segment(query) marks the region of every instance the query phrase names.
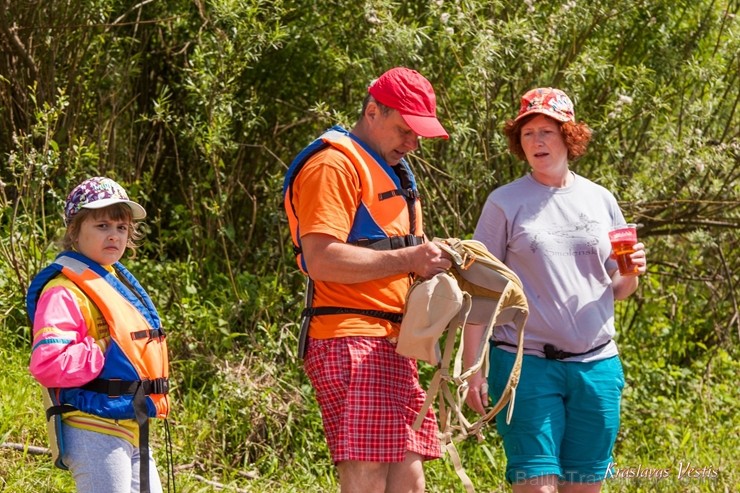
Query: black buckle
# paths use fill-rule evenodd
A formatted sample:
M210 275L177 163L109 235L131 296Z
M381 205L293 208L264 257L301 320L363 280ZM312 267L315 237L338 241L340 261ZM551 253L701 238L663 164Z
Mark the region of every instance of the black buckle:
M417 236L410 234L409 234L405 236L406 240L406 246L408 247L415 246L419 245L423 243L423 237Z
M133 332L131 334L131 339L133 340L137 340L146 338L150 338L150 331L148 330L143 330L139 331Z
M543 349L546 359L553 360L561 360L570 357L571 353L557 349L556 347L551 344L545 344Z
M108 379L108 397L112 398L116 398L122 396L122 384L123 380L119 379Z
M132 331L131 336L132 340L137 340L146 338L151 339L156 339L164 337L164 331L160 329L153 329L151 330L147 329L139 331L133 332Z
M168 379L162 378L149 381L150 385L149 386L149 390L148 394L168 394L169 388L169 383Z

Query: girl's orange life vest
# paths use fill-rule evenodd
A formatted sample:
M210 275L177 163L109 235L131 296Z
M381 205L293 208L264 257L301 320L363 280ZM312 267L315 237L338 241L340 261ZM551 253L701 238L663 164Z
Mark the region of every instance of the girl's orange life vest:
M150 417L167 418L170 408L168 395L169 385L167 344L158 314L146 292L135 278L119 262L113 265L116 275L77 252L63 252L34 278L27 293L27 307L29 318L34 319L37 302L46 283L61 273L71 280L91 299L101 312L109 327L111 342L106 351L103 370L96 379L81 387L48 389L49 405L46 419L59 418L62 413L77 410L104 418L136 420L141 430L140 449L148 449L148 421ZM56 461L58 466L65 467L60 461ZM55 419L59 427L62 420Z

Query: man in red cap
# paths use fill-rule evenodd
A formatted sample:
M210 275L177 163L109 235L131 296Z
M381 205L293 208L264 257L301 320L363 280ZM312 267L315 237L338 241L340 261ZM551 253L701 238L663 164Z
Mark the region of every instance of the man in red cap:
M334 126L302 151L291 164L284 182L284 198L298 265L308 278L299 352L321 409L326 439L339 476L342 492L424 492L425 484L422 461L441 457L435 414L429 410L419 431L411 428L425 400L425 392L419 385L416 361L395 353L405 296L415 276L427 278L450 268L450 261L433 242L427 242L423 231L421 206L414 176L404 157L418 148L420 137L449 137L436 116L436 98L430 82L415 70L399 67L387 71L369 86L360 117L350 131Z

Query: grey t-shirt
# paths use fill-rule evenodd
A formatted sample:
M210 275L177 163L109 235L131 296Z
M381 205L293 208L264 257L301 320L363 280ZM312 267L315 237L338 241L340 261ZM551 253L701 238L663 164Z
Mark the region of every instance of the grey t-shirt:
M569 187L553 188L540 184L530 174L494 190L487 199L473 237L482 243L520 277L529 305L530 313L525 329L525 352L542 357L544 344L552 344L558 349L573 353L586 352L610 340L614 334L614 300L610 274L616 270L616 262L610 258L611 249L607 232L610 226L626 222L616 200L608 190L574 173L574 180ZM603 348L585 355L572 357L565 360L587 362L606 358L618 354L614 341ZM509 344L517 344L516 331L512 325L495 328L493 339ZM515 350L503 344L502 349Z

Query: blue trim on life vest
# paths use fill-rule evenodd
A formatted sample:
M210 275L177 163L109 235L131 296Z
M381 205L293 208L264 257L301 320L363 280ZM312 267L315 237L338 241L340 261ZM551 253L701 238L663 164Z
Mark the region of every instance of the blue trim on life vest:
M32 280L26 294L26 306L28 315L32 325L34 320L38 301L44 287L49 281L57 276L61 273L62 267L54 264L51 264L40 271Z
M293 180L295 174L298 170L310 157L321 149L326 147L327 143L323 139L325 134L332 131L348 134L348 132L338 125L335 125L314 140L307 146L294 158L285 175L283 186L283 195L284 197Z
M76 408L99 417L111 419L136 419L133 403L134 395L124 395L116 397L110 397L106 394L97 392L89 391L82 388L62 388L60 391L60 401ZM147 415L151 418L156 417L156 409L150 398L145 399L147 410Z
M106 351L105 355L106 361L101 372L97 378L109 380L112 379L119 379L127 381L136 381L141 379L138 373L118 344L113 341Z
M386 232L381 228L369 212L365 204L361 203L356 211L355 216L348 236L347 243L353 243L363 239L380 239L389 237Z

